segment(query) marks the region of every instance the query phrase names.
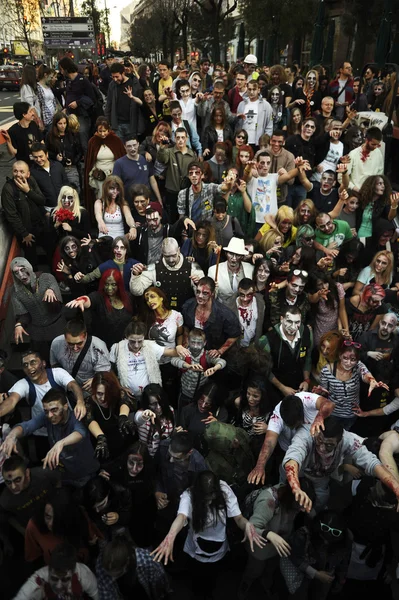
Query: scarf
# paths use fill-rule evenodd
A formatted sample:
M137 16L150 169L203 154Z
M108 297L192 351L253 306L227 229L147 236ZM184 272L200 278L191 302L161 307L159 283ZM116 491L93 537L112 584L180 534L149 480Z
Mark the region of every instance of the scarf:
M307 91L305 94L306 98L305 113L305 118L311 117L312 113L312 105L311 101L315 91L313 88L311 91Z
M150 383L157 383L162 386L161 370L158 363L151 349L151 342L145 339L141 351L143 354ZM123 387L128 387L129 376L129 372L127 367L128 363L128 340L123 340L116 345L116 363L120 382Z

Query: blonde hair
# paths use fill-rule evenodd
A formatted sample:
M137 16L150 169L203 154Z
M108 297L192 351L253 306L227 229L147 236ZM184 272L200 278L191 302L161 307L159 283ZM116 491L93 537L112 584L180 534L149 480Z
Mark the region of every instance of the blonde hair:
M294 226L298 227L304 224L300 222L300 208L304 205L306 205L309 209L311 213L311 223L313 223L318 213L318 212L312 200L310 199L304 198L306 199L301 200L298 205L296 209L294 211L294 220L293 222Z
M376 275L375 268L375 264L377 259L382 256L385 256L388 261L388 264L386 268L379 276L382 280L382 285L387 285L391 284L394 265L394 260L393 253L387 250L383 250L376 253L373 258L370 264L370 267L373 274Z
M276 226L278 227L281 222L286 219L291 221L292 225L294 221L294 212L292 208L288 206L284 205L282 205L278 210L275 218Z
M274 246L277 238L281 238L280 239L282 243L284 236L276 229L272 228L265 233L260 240L259 244L263 252L266 253Z
M80 129L80 124L76 115L72 114L71 114L67 116L67 118L69 129L72 133L78 133Z
M309 75L309 74L314 73L316 76L316 83L314 89L316 91L318 90L319 86L319 75L318 71L313 68L314 69L310 69L306 74L305 79L304 89L305 87L307 91L307 79Z
M59 193L56 210L61 209L62 207L62 197L65 195L73 195L74 200L73 207L70 209L74 216L80 223L81 215L81 208L80 203L79 196L75 188L73 188L70 186L62 186Z

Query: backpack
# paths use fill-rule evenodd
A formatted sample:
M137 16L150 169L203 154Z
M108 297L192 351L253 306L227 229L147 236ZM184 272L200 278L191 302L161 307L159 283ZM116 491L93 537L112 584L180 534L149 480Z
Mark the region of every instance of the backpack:
M27 377L25 377L29 387L28 404L32 409L35 403L37 398L37 394L36 389L34 385L31 380ZM49 383L50 383L52 388L59 390L63 390L62 386L56 383L53 374L53 368L46 368L46 371Z

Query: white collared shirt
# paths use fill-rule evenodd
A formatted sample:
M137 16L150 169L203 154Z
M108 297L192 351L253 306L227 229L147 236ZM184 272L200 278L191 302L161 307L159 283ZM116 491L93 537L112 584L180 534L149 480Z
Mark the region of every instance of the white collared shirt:
M288 343L291 347L291 348L295 348L295 346L300 338L300 333L299 328L293 340L292 341L288 339L284 333L282 325L280 324L279 328L282 339Z

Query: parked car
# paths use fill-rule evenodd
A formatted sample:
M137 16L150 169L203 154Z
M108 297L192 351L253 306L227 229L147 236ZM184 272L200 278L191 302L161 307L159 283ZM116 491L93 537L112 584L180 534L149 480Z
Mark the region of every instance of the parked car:
M12 67L13 68L7 67L9 68L3 66L0 70L0 90L4 89L11 90L20 91L20 86L22 73L18 68Z

